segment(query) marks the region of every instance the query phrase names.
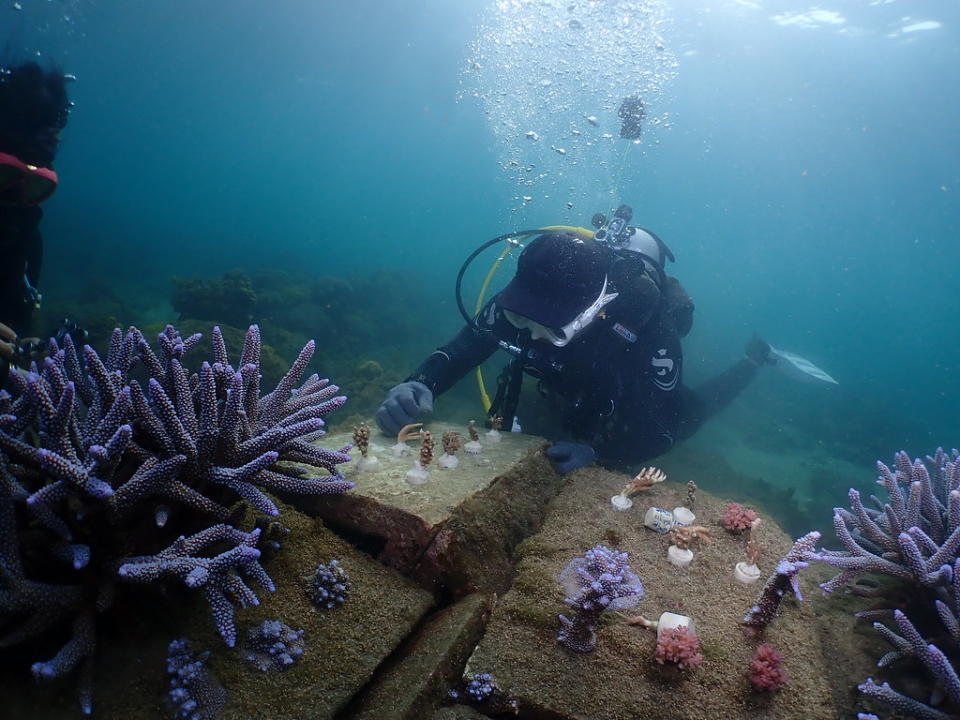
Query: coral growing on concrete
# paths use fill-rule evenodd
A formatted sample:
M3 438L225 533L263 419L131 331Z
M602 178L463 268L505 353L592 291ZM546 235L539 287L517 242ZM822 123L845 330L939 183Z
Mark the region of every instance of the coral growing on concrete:
M214 720L226 702L226 693L219 681L211 674L206 666L206 662L210 655L209 651L194 653L188 640L181 638L170 643L168 648L167 665L169 688L164 699L164 706L172 717L193 720Z
M932 456L911 461L905 452L896 453L893 468L878 461L878 484L886 491L887 501L871 496L872 508L864 505L858 491L850 489L851 509L834 508L834 529L845 550L821 550L808 557L840 568L840 573L821 586L828 593L872 572L895 578L905 584L911 601L907 612L893 608L881 589L852 588L853 593L878 598L878 607L857 613L860 618L875 620L874 627L894 648L877 662L882 668L904 660L918 663L930 679L930 703L917 700L869 677L859 688L861 692L901 713L925 720L942 720L960 715L960 681L955 665L960 647L960 452L947 453L941 448ZM878 621L892 617L897 631ZM931 640L926 639L917 626L931 634Z
M722 517L721 522L724 528L732 532L743 532L749 529L754 520L758 517L756 512L749 508L745 508L737 503L730 503L727 506Z
M478 673L464 677L458 686L449 690L448 695L450 699L480 706L487 712L494 714L498 717L502 714L516 715L518 711L518 702L511 698L498 687L490 673Z
M51 340L49 358L27 375L10 374L11 393L0 393L0 648L32 639L70 619L74 635L51 660L33 663L34 676L41 681L63 676L81 665L80 700L83 711L91 712L95 616L112 606L118 581L141 583L171 578L204 594L217 627L227 644L234 642L233 608L259 602L247 581L269 590L274 586L258 561L260 529L247 532L233 526L244 503L269 516L279 513L267 491L307 494L339 493L352 486L336 469L349 455L316 447L311 441L323 434L323 416L344 404L337 387L314 375L297 387L315 348L311 341L273 391L261 397L259 366L259 328L250 327L235 371L218 328L213 329L214 358L192 374L184 366L184 357L200 339L198 334L185 339L170 325L158 336L159 356L136 329L114 332L105 361L88 345L79 353L68 336L61 347ZM308 479L276 464L279 459L315 466L328 474ZM131 377L135 368L146 384Z
M302 657L304 650L303 629L295 630L278 620L264 620L261 624L249 629L243 650L243 658L251 666L263 672L271 670L285 670L293 666Z
M773 692L779 690L787 681L787 676L782 666L784 659L771 643L763 643L756 648L748 670L748 678L753 689L759 692Z
M305 589L307 595L318 608L332 609L342 604L348 599L351 587L349 578L337 559L333 559L328 564L320 564L313 575L307 578Z
M808 560L813 553L815 544L820 539L820 533L814 531L807 534L797 540L768 579L755 604L742 621L745 629L753 633L761 633L776 615L783 597L787 591L792 591L798 599L802 600L798 579L799 573L810 565Z
M569 596L563 601L575 611L572 619L559 614L561 628L557 637L558 642L569 650L577 652L589 652L596 648L596 628L601 614L607 610L623 610L635 606L642 598L644 593L640 579L629 568L627 555L598 544L582 557L572 560L561 573L559 579Z
M678 627L666 629L659 633L655 653L655 660L661 664L669 663L677 666L681 669L691 669L697 667L703 660L703 656L699 651L699 637L694 633L689 631L687 626L683 625Z

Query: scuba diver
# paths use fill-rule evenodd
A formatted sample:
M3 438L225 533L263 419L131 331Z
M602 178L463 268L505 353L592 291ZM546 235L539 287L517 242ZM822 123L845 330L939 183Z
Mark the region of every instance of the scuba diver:
M393 434L406 424L422 421L433 412L433 400L501 347L511 355L488 414L502 419L504 429L514 428L523 374L537 378L539 391L559 401L564 432L571 439L554 443L546 452L561 475L595 462L612 469L627 469L668 451L676 441L690 436L707 419L730 402L755 377L759 367L771 361L771 347L757 336L747 344L744 359L694 391L683 385L681 340L692 328L694 304L677 279L666 274L665 263L674 259L664 242L651 231L629 225L633 212L623 205L609 221L599 213L594 218L595 233L579 227L512 233L484 244L466 262L458 277L458 304L468 323L451 341L434 351L404 382L390 389L375 417L384 433ZM472 318L463 310L459 287L465 268L481 250L499 240L538 235L522 249L514 278Z
M21 340L20 334L28 333L34 312L39 308L42 297L38 287L43 251L43 240L39 228L43 213L39 206L52 195L57 186L57 176L52 167L61 132L66 125L71 104L67 98L66 83L71 77L55 70L45 70L33 61L10 67L0 67L0 324L0 355L0 387L7 378L7 363L21 364L33 354L35 339Z

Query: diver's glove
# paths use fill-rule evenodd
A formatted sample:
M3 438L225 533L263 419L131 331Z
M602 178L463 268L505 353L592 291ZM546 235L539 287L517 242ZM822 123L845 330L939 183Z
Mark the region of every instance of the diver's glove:
M573 471L591 464L596 460L596 454L592 447L583 443L557 442L547 448L546 453L558 473L563 476Z
M755 333L745 347L745 357L759 367L765 364L775 364L775 359L771 357L771 346L758 335Z
M417 422L421 422L433 412L433 393L425 384L415 381L409 381L400 384L389 390L385 399L376 413L376 421L381 430L387 435L396 435L406 425Z

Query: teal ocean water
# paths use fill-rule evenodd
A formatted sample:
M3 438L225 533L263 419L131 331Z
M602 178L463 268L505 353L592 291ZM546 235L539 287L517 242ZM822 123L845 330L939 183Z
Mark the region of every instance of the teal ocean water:
M821 511L842 499L850 479L830 469L834 458L862 468L861 483L871 482L871 462L902 448L917 456L957 441L959 205L960 11L946 3L880 0L817 5L757 0L669 2L444 2L429 0L147 2L6 0L0 8L0 46L8 63L34 55L78 77L69 89L75 104L56 165L61 187L46 207L43 283L48 317L103 301L120 324L175 321L169 277L215 278L227 271L292 273L327 284L336 299L338 278L356 282L349 305L363 305L362 322L332 301L326 316L302 312L295 331L337 348L339 367L375 358L401 376L460 325L451 290L460 262L478 243L509 230L555 223L587 226L593 213L629 203L639 223L656 231L678 256L671 268L697 302L695 328L685 342L688 382L694 384L734 362L754 330L777 346L805 356L835 376L839 386L801 385L770 370L696 441L715 444L748 464L752 447L763 454L771 481L789 483L803 458L818 457L815 482L830 487ZM637 92L648 106L640 143L619 138L615 110L621 98ZM464 408L476 395L465 385L448 407ZM474 294L482 275L481 261L466 283Z

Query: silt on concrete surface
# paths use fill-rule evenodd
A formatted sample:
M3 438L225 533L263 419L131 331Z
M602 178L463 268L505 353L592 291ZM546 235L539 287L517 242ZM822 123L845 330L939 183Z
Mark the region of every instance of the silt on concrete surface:
M294 501L309 513L316 514L343 530L383 540L379 560L419 580L425 586L457 594L479 591L503 591L509 581L513 546L539 527L547 505L564 482L540 451L546 441L536 436L503 432L499 442L493 443L480 431L483 450L478 456L460 452L458 468L440 469L437 460L442 452L440 439L444 431L455 430L466 436L466 428L435 422L428 425L436 443L434 461L428 466L429 480L421 485L411 485L404 478L418 454L418 442L410 441L410 455L396 458L385 440L370 443L369 454L379 458L380 470L373 472L360 472L355 465L360 451L353 449L354 464L344 466L346 477L357 484L349 493ZM353 441L348 430L322 437L317 443L326 447L341 447Z
M324 527L322 522L281 504L280 522L292 531L284 538L282 550L262 563L278 589L273 593L255 587L261 605L237 611L238 647L229 649L216 632L208 605L199 593L184 591L139 594L140 600L126 592L116 615L102 621L94 696L94 717L132 720L163 718L161 701L167 686L165 663L167 644L176 637L187 637L196 651L211 650L210 668L227 690L228 702L219 717L224 720L333 718L371 679L378 667L414 629L435 603L432 594L363 553ZM248 629L266 619L278 619L295 629L305 629L305 653L298 664L284 671L260 672L242 661L240 647ZM6 686L4 717L82 718L73 695L75 676L49 686L34 687L26 668L18 687ZM304 582L321 562L338 558L353 585L348 601L335 609L316 610L304 591Z
M696 524L708 527L714 542L701 546L694 543L695 557L690 569L680 570L666 561L669 538L643 526L643 514L650 505L671 509L681 504L686 493L685 478L676 478L634 498L634 507L625 513L613 509L610 500L628 478L593 467L574 474L550 508L541 532L525 540L515 551L519 562L511 590L498 602L485 635L468 664L467 673L491 673L498 687L518 701L522 718L589 718L593 720L714 720L718 717L824 720L836 718L812 603L785 598L780 615L768 628L762 640L746 638L739 623L756 598L765 580L792 542L768 517L760 529L762 581L747 587L733 578L733 565L743 558L743 537L724 530L718 523L726 503L703 492L697 493ZM596 651L584 654L573 653L557 644L558 614L570 612L557 579L566 564L598 543L628 552L631 566L643 581L646 596L628 615L641 614L654 621L665 610L693 617L705 659L698 668L682 672L654 661L655 633L626 623L613 612L604 613ZM752 691L746 674L754 648L763 640L773 643L785 656L789 682L778 694L762 694ZM820 592L810 578L801 582L808 596Z

